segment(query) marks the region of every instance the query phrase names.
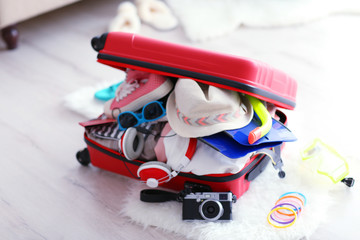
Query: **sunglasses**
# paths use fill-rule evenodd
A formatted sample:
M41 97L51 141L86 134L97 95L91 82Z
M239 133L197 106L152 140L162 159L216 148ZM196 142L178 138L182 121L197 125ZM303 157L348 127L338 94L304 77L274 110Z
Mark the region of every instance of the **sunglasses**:
M137 112L127 111L119 114L117 119L119 127L119 129L123 131L127 129L127 128L134 127L138 126L143 123L157 120L161 118L166 115L166 111L164 107L163 106L162 102L158 101L153 101L148 103L142 108L141 112L135 113Z

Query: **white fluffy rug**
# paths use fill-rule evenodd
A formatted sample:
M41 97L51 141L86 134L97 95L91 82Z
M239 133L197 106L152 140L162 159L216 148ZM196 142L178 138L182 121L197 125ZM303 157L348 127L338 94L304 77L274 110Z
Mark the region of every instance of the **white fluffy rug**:
M342 13L360 13L360 1L356 0L344 0L340 1L336 0L180 0L165 0L178 18L187 37L192 41L203 41L228 34L242 25L250 27L279 27L305 23L325 17L331 14Z
M305 170L301 165L296 143L292 143L283 153L285 162L285 169L287 176L283 179L279 179L276 172L270 164L262 174L251 183L249 189L233 206L233 221L226 223L190 223L182 221L182 204L177 202L155 203L147 203L139 201L140 191L146 187L141 183L134 181L130 181L129 186L129 195L124 198L126 202L122 214L128 216L132 221L145 226L154 226L168 231L177 233L189 239L211 240L220 239L272 239L276 240L283 239L301 239L309 237L317 228L321 222L325 220L330 207L334 202L335 197L337 191L342 191L346 186L340 183L335 185L326 181L320 182L318 177ZM307 198L308 202L296 223L291 227L284 229L278 229L273 227L267 223L267 215L275 203L279 196L288 191L297 191L303 193ZM292 151L292 156L288 155Z

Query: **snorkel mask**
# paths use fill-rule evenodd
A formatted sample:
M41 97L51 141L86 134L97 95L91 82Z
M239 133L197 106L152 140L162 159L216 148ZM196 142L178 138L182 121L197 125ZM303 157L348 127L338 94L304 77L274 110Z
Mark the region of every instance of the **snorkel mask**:
M352 187L355 181L353 178L345 178L349 172L349 167L347 161L337 152L331 147L327 145L317 138L306 148L301 152L301 156L303 161L314 171L318 173L326 176L330 178L334 184L340 181L347 185L348 187Z

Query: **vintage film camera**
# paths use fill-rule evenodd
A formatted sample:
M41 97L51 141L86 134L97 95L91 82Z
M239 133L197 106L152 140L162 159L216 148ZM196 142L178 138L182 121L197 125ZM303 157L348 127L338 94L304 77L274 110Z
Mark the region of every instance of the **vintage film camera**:
M236 196L229 192L196 192L185 195L183 199L183 220L188 221L198 220L211 221L227 221L232 220L232 203L236 201Z

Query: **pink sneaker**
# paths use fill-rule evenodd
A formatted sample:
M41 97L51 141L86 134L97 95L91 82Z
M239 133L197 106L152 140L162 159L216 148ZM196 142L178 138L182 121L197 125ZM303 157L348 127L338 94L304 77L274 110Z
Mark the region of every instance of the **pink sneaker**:
M134 111L138 110L149 102L157 100L165 96L172 90L173 86L172 81L164 76L152 73L145 72L137 70L128 69L127 76L124 82L120 84L115 94L115 98L110 100L105 103L104 108L104 112L107 117L116 119L119 113L127 111Z

